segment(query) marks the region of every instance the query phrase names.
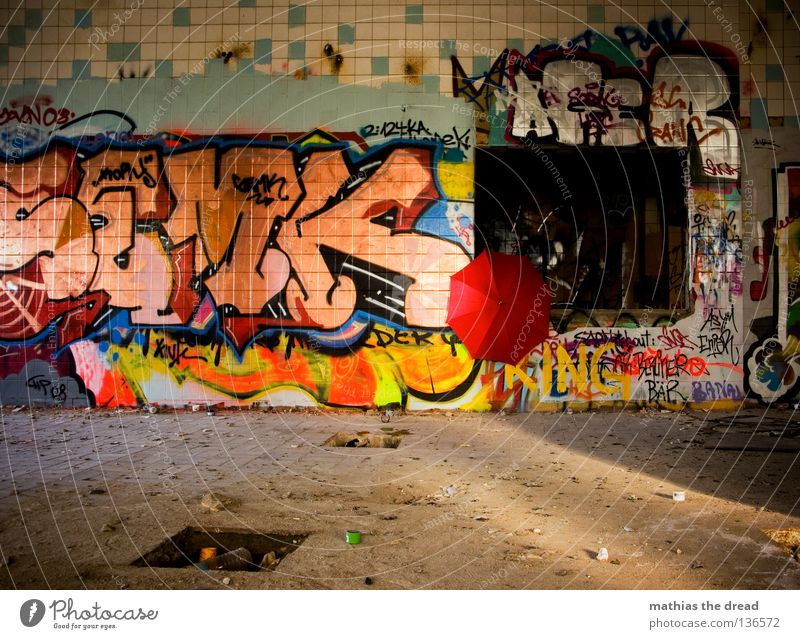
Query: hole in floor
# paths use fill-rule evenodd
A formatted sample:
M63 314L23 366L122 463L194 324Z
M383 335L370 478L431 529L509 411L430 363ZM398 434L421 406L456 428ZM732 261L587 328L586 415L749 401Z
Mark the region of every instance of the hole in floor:
M243 529L218 528L208 529L187 527L132 562L132 566L141 567L183 568L194 565L201 569L242 570L246 571L273 570L289 554L297 549L308 537L307 533L286 534L282 533L264 533Z
M384 428L378 433L372 433L367 431L354 433L338 432L327 439L322 445L326 447L344 447L359 448L363 447L378 448L398 448L401 442L403 436L411 432L407 430L397 430L390 428Z

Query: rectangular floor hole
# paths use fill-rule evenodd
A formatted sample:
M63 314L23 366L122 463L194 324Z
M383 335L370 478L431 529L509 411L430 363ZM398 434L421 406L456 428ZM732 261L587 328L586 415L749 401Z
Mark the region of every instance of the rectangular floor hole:
M406 430L398 430L391 428L382 428L380 433L373 433L366 431L354 433L352 432L337 432L326 440L322 445L326 447L346 447L359 448L363 447L378 448L399 448L403 436L410 433Z
M221 558L224 554L246 548L252 559L238 562L234 570L243 570L256 571L262 569L273 569L289 554L297 549L308 537L308 533L263 533L245 529L221 528L206 529L193 527L187 527L132 562L132 566L143 567L182 568L200 563L202 549L216 548L216 557ZM205 562L208 568L214 568L212 559Z

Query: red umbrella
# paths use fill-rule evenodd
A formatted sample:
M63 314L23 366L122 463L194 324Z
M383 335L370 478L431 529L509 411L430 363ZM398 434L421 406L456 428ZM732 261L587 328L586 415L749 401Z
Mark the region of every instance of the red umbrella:
M547 338L549 330L551 292L527 257L508 255L486 250L460 271L451 276L447 322L474 358L517 364L537 345Z

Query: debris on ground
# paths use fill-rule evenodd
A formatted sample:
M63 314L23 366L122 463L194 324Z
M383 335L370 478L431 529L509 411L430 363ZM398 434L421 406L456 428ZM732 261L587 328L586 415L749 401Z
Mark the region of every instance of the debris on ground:
M225 510L230 510L238 506L240 503L238 499L217 492L207 491L202 495L201 502L201 506L208 509L212 512L219 512Z
M603 547L601 548L600 548L596 555L596 560L601 561L607 561L609 558L609 556L607 548Z
M213 570L219 570L240 571L249 570L253 565L252 555L247 548L241 547L236 549L215 557L210 558L204 562L199 563L197 567Z
M788 528L786 529L764 529L763 531L770 539L774 543L784 548L796 561L800 561L800 528Z
M272 551L265 554L260 564L260 568L263 570L268 570L270 571L275 570L279 562L279 560L275 552Z

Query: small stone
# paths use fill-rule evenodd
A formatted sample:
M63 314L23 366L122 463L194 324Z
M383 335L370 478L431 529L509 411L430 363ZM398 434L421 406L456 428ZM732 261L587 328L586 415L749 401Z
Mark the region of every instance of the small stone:
M614 559L610 561L610 564L615 565L620 565L621 563L619 559Z
M556 570L555 575L558 576L563 577L568 575L569 573L569 571L565 569L562 569L557 571Z
M264 570L274 570L278 563L276 552L272 551L265 554L260 564L260 568Z
M227 586L231 584L231 578L227 577L224 577L222 580L222 584Z
M542 534L542 530L539 528L534 528L533 531L536 534Z
M115 527L109 524L104 524L101 528L101 532L113 532L116 530Z
M287 491L282 495L282 499L290 499L293 495L291 491Z
M388 521L395 520L397 519L397 515L391 514L387 514L382 516L382 519Z
M680 555L681 553L682 555L682 550L680 548L676 548L675 551L675 553Z
M368 576L364 579L364 584L368 586L372 585L374 582L372 578Z
M604 547L599 549L598 553L596 555L596 560L601 561L606 561L609 559L609 555L608 550Z
M480 522L484 522L489 520L489 518L483 515L480 515L473 518L473 519Z
M688 566L692 569L700 569L704 567L702 563L698 560L693 560Z
M101 495L106 493L105 489L99 488L94 488L89 491L89 495Z

